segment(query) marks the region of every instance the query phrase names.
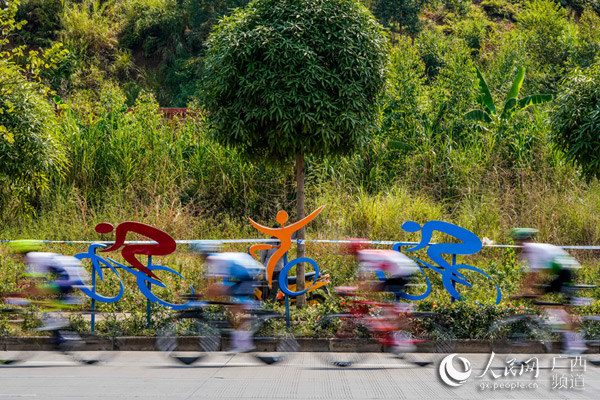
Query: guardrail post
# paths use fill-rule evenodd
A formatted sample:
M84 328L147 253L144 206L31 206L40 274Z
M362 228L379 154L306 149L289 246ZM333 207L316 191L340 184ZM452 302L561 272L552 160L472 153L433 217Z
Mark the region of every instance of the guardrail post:
M452 254L452 266L455 266L456 264L456 254ZM452 280L452 287L455 288L456 286L456 281L454 280ZM455 299L453 295L451 298L451 303L454 303L455 301Z
M286 293L285 298L286 317L286 327L289 328L291 327L290 314L290 308L289 297ZM286 279L287 281L287 278Z
M99 269L101 267L98 263L92 262L92 277L91 281L92 287L92 292L95 296L96 290L96 274L97 276L96 265L98 264ZM93 297L91 300L91 333L95 332L95 315L96 301ZM96 254L96 248L94 248L94 254Z
M147 304L146 308L147 316L147 328L149 329L151 325L151 303L149 299L147 299ZM148 267L149 269L152 265L152 257L150 254L148 257ZM146 281L146 285L148 289L151 289L151 285L152 285L150 281Z
M289 329L291 327L290 314L290 302L289 297L286 293L285 295L285 299L286 319L286 327ZM283 257L283 263L285 266L288 262L287 255L288 253L286 252ZM286 288L288 285L288 278L286 273Z

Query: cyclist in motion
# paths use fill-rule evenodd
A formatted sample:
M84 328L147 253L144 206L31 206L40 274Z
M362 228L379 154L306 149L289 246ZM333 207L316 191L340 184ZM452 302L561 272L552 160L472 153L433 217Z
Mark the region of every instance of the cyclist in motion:
M152 226L137 222L127 221L116 226L115 243L111 246L100 251L103 252L108 252L117 250L122 247L121 253L124 259L133 267L143 272L147 275L160 281L160 279L137 259L136 255L159 256L163 256L173 253L176 249L176 241L166 233ZM157 242L157 244L125 244L126 237L129 232L137 233ZM104 222L96 225L95 230L99 233L112 233L115 229L112 224Z
M390 293L397 295L406 291L412 275L420 271L419 266L407 256L397 251L389 250L369 249L365 241L352 239L347 249L348 253L354 256L359 263L359 277L356 287L336 288L341 295L354 295L356 290L366 290L367 294ZM385 338L384 343L389 346L392 353L398 354L415 351L416 347L408 334L412 329L413 325L411 320L407 317L412 308L410 304L401 302L397 300L393 303L382 308L382 314L376 317L370 317L366 319L368 328L377 336ZM374 274L378 276L376 280L368 280L369 276Z
M542 307L549 315L553 316L562 323L562 332L564 339L566 353L579 354L587 349L582 335L575 330L578 325L577 321L570 306L573 294L573 271L582 267L580 264L562 248L550 244L533 242L538 230L530 228L513 228L510 232L511 237L517 246L517 253L525 266L524 270L525 281L520 293L514 298L528 298L535 299L550 293L560 293L566 296L566 301L556 308L552 302L549 306L542 305ZM550 278L548 285L543 284Z
M279 248L271 257L268 262L266 271L268 283L270 288L272 287L273 272L278 262L291 247L292 243L292 235L311 221L322 211L325 206L321 206L303 219L287 226L284 225L288 220L288 214L284 211L279 211L276 217L277 222L281 225L281 228L272 228L261 225L250 219L251 224L258 230L263 233L276 238L280 240ZM258 250L267 250L274 247L270 245L260 244L249 247L250 254Z
M18 258L24 263L27 268L24 275L30 281L30 285L23 289L22 293L10 293L5 296L0 293L0 302L21 308L34 304L41 305L44 309L42 315L43 325L34 329L36 331L50 331L52 343L56 350L66 352L74 346L83 343L83 339L69 328L71 322L64 316L64 311L72 306L82 304L83 298L75 294L76 289L86 289L89 276L77 258L54 253L40 251L41 242L30 240L19 240L10 244ZM1 365L4 360L0 360Z

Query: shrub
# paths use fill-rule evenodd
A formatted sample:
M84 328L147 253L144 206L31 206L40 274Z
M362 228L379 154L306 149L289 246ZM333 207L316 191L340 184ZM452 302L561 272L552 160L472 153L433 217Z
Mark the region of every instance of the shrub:
M526 3L522 10L517 15L517 27L519 28L520 38L524 40L528 53L537 55L531 61L533 69L545 73L540 77L547 91L553 91L562 75L564 67L570 56L574 52L576 31L567 19L567 11L558 4L552 0L534 0Z
M499 305L485 303L481 303L462 301L457 301L453 303L447 302L442 303L430 302L425 302L419 303L418 310L423 311L432 311L434 314L432 321L448 329L459 339L488 339L488 333L494 322L502 318L509 316L534 312L534 310L527 308L523 305L508 303L503 303Z
M0 205L4 208L0 218L33 213L32 202L39 202L40 195L49 190L51 176L60 172L65 165L64 148L60 142L57 115L45 96L50 89L40 83L40 74L45 70L53 68L64 53L58 44L42 53L33 50L27 58L27 70L15 61L19 57L23 57L23 47L11 47L8 37L20 29L25 22L16 22L14 18L19 2L14 2L8 7L0 10L0 25L2 29L0 36Z
M382 130L382 134L398 139L416 129L420 126L423 99L426 95L425 76L425 66L415 47L410 44L408 40L404 39L392 50L391 56L392 64L391 68L390 87L387 93Z
M52 41L57 39L57 34L63 27L61 17L64 10L64 0L25 0L21 2L16 15L16 20L24 20L28 21L23 30L22 35L16 40L21 40L26 43L41 47L50 45Z
M590 67L600 56L600 43L597 38L600 37L600 15L590 9L586 9L580 19L578 27L578 33L577 50L573 57L573 62L578 66L582 68Z
M62 23L64 28L61 32L61 41L80 57L100 57L109 55L113 52L117 44L117 30L109 17L103 13L103 7L96 2L86 0L80 4L73 3L65 9Z
M514 20L515 16L520 10L521 4L519 1L501 0L484 0L480 2L483 9L489 16L510 19Z
M467 16L466 18L455 23L453 27L458 37L462 38L475 55L482 49L485 39L486 40L493 25L478 8L474 8Z
M3 198L4 206L19 213L30 213L34 211L29 205L50 189L50 181L53 175L62 170L66 163L63 145L60 140L57 116L55 111L39 91L40 87L35 83L29 82L16 71L3 74L0 78L0 85L3 89L0 95L0 129L4 135L0 140L0 188L0 194ZM3 213L6 217L10 213Z
M417 48L425 66L425 70L428 78L432 80L445 65L444 57L448 50L449 44L449 40L440 32L433 30L428 30L421 33L416 40L416 44Z
M421 28L421 22L418 15L421 13L425 3L425 0L376 0L372 2L370 7L374 14L385 27L399 30L407 34L412 35L416 34Z
M598 133L600 129L600 64L596 64L585 69L574 69L561 83L557 97L555 111L551 118L554 142L559 149L563 151L567 159L579 166L586 177L600 177L600 137Z

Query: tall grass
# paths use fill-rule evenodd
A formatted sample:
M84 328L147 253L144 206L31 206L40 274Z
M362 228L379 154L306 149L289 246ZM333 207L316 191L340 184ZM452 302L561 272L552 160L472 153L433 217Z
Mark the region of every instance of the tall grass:
M132 113L127 111L125 98L116 87L105 88L101 108L72 107L61 114L60 124L70 168L65 177L54 176L50 194L42 199L36 220L23 220L3 213L5 238L35 234L48 239L93 237L93 225L104 220L115 222L131 219L148 222L170 231L178 238L204 237L218 235L233 237L254 232L247 226L247 216L271 225L277 211L284 209L293 214L295 198L292 168L277 168L242 158L235 150L222 147L212 141L200 109L194 109L185 120L164 120L157 109L157 104L149 94L139 98ZM473 131L474 143L458 143L438 132L413 139L415 151L400 153L387 149L385 138L376 140L367 153L321 160L309 158L307 180L308 208L328 205L322 215L308 227L320 237L369 237L374 239L401 240L407 238L400 226L406 220L424 221L438 219L454 222L490 239L505 242L510 227L529 226L540 229L540 239L556 243L597 244L600 238L599 218L600 188L597 183L586 183L579 178L575 169L562 163L546 146L545 119L536 117L525 120L523 136L532 135L535 143L519 163L505 154L510 142L502 139L490 140L495 132Z

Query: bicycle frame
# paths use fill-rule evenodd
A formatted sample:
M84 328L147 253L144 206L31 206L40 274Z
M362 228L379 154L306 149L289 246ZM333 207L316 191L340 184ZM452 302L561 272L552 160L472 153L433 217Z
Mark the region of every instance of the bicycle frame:
M456 299L461 300L462 297L455 288L457 282L468 287L472 286L458 270L468 270L473 271L482 275L489 280L492 281L491 277L480 269L470 265L464 264L457 265L456 260L456 254L452 254L452 266L455 271L438 268L416 257L408 255L408 257L414 260L417 264L422 272L425 276L427 289L422 295L411 295L401 292L395 293L397 297L409 300L420 300L428 297L431 292L432 288L429 278L425 274L424 267L438 273L442 276L444 286L446 290L452 297L452 302ZM402 252L402 246L412 245L412 243L399 242L394 244L392 250ZM501 290L498 285L494 283L497 292L496 299L496 304L500 303L502 296ZM385 276L382 273L377 275L380 280L385 280ZM412 251L410 248L408 251Z
M152 284L162 288L166 287L165 284L149 276L142 272L126 266L109 257L105 259L96 254L96 249L107 246L98 242L90 245L87 252L75 255L76 258L81 261L88 259L92 262L92 278L91 287L85 286L79 289L92 300L91 309L95 311L95 305L96 301L107 303L114 303L121 299L124 293L124 285L118 270L121 269L135 276L138 288L148 300L147 311L148 325L150 322L150 302L157 303L170 308L177 310L188 308L191 305L192 299L182 304L178 304L170 303L156 296L152 291ZM117 295L110 297L104 296L96 292L97 285L96 276L100 277L100 280L104 280L104 275L101 269L110 269L119 279L120 289ZM169 272L174 274L185 281L185 279L181 274L174 270L164 266L152 264L152 256L148 256L148 269ZM95 325L95 317L92 313L92 331L94 331ZM193 288L190 284L191 295L195 293Z
M370 315L370 306L385 308L391 308L396 306L393 304L354 299L349 299L349 304L346 305L348 312L340 315L341 318L346 318L355 319L364 325L374 339L380 344L386 346L393 346L395 343L394 333L400 330L396 325L385 318ZM410 312L406 312L406 318L410 317ZM418 340L413 341L418 343Z

